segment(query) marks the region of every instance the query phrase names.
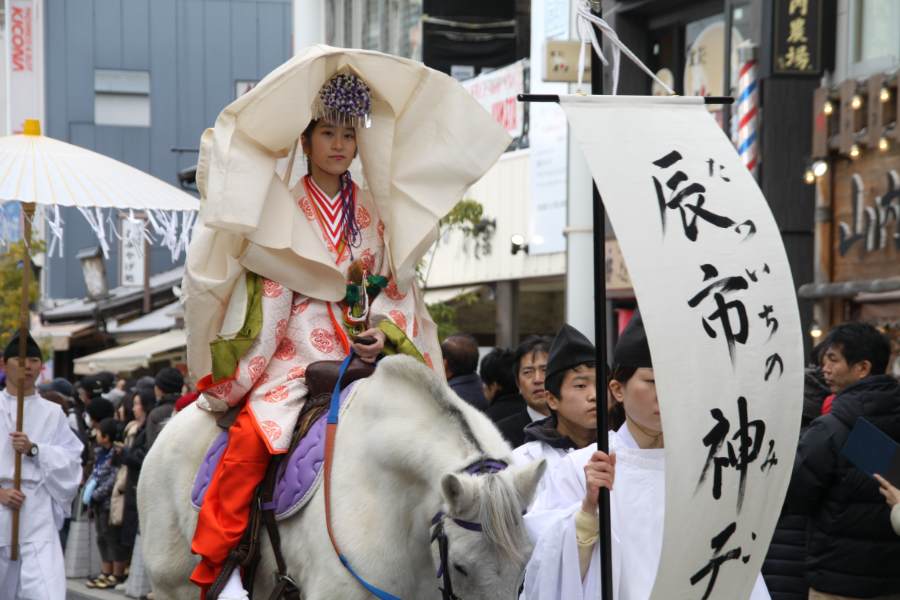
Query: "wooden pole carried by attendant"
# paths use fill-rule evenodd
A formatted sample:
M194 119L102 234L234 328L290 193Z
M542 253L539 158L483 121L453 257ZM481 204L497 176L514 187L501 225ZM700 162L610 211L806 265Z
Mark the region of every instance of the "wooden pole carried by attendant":
M27 344L29 329L29 298L32 270L30 256L30 252L32 232L32 223L35 207L33 203L22 203L23 225L24 254L22 264L22 291L20 307L20 317L18 358L21 368L26 364ZM16 431L22 433L24 425L24 397L26 369L20 368L18 380L16 384L17 394ZM19 525L20 509L13 509L12 516L11 546L10 557L12 561L18 560L19 548ZM14 461L14 490L21 491L22 453L15 452Z

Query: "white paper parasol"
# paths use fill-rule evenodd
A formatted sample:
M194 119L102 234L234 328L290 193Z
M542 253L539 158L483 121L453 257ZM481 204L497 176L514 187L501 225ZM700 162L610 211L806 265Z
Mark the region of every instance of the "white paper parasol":
M199 202L195 197L151 175L111 158L84 148L37 134L20 134L0 137L0 201L17 200L25 202L63 206L112 208L142 210L150 209L171 210L198 210Z
M27 249L31 243L31 222L36 205L51 206L55 211L49 227L57 242L61 242L62 227L58 206L78 207L97 234L105 255L108 247L102 209L109 208L146 211L153 227L172 250L183 247L199 204L196 198L152 176L118 161L83 148L40 135L40 123L34 120L26 120L23 134L0 137L0 202L19 201L23 203L24 223L23 239ZM25 361L28 326L28 305L31 270L27 264L23 269L22 298L20 308L19 361ZM17 383L17 410L16 431L23 431L24 369ZM155 219L151 210L168 211L194 211L182 219L182 237L177 239L177 219L158 212ZM16 509L13 513L11 559L17 560L19 513ZM19 490L21 482L21 454L16 452L14 486Z

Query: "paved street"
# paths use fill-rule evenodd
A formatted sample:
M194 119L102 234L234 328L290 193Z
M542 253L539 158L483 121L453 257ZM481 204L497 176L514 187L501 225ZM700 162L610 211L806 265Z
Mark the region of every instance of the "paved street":
M85 588L85 579L69 579L67 582L67 591L66 600L121 600L127 597L122 592L118 592L107 590L96 590Z

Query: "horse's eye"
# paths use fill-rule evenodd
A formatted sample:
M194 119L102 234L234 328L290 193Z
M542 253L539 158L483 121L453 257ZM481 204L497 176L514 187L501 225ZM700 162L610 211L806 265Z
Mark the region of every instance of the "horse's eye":
M462 575L467 577L468 573L466 569L458 564L454 564L454 569L460 573Z

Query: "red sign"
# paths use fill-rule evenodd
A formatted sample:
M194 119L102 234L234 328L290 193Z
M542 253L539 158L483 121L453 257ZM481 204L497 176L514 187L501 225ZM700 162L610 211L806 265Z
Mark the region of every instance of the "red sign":
M19 7L13 6L11 14L11 64L12 70L18 72L25 71L29 72L33 71L32 56L33 39L32 30L32 9L28 7Z

